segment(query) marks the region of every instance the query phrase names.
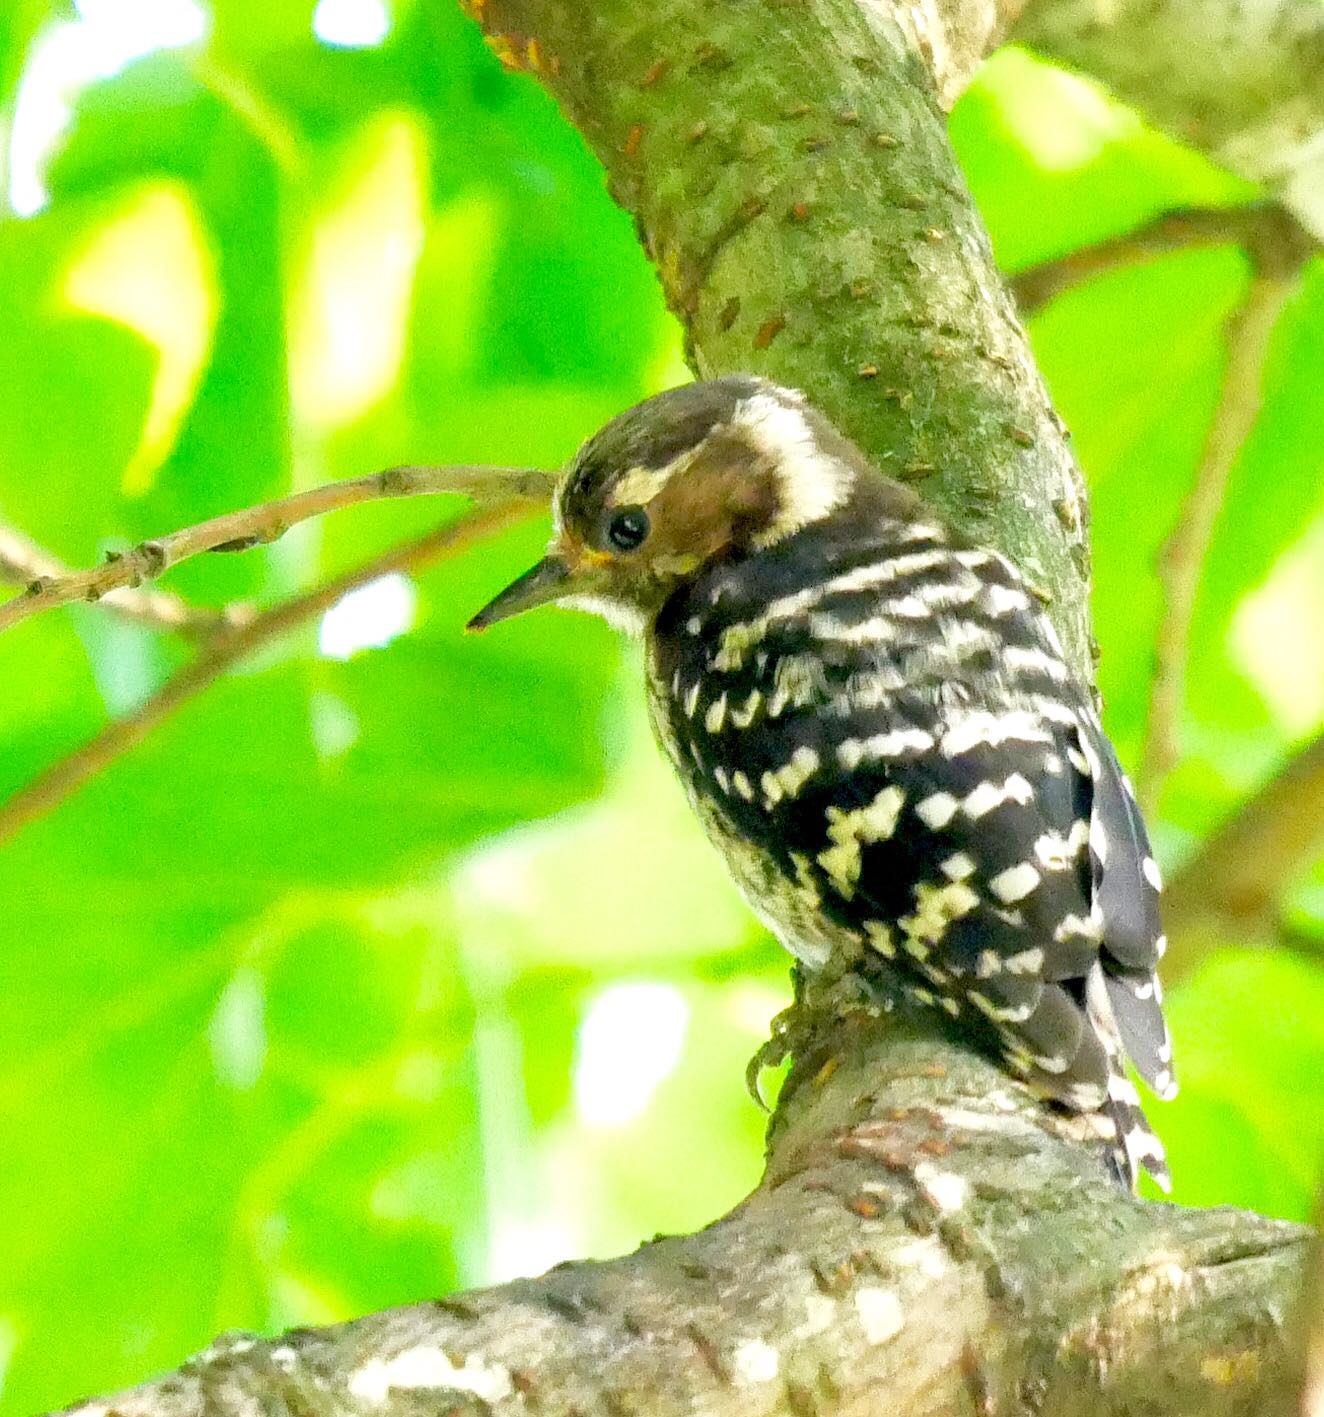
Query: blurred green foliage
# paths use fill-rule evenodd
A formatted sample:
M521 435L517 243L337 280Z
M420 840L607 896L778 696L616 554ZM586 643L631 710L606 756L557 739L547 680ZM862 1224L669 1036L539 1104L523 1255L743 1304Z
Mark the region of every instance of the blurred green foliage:
M761 1118L744 1093L743 1065L786 996L786 962L743 910L646 740L634 657L594 620L546 613L476 643L458 634L465 616L534 555L546 528L531 524L393 590L404 631L356 654L314 625L246 663L69 802L0 849L0 1408L28 1413L174 1365L222 1330L329 1321L705 1223L740 1196L759 1172ZM206 38L54 82L55 60L155 7L20 0L0 13L0 121L11 193L48 190L0 223L0 515L77 564L130 540L325 479L426 458L558 465L608 414L685 375L656 282L584 145L532 83L507 75L449 3L397 3L381 42L356 47L317 38L312 4L215 0ZM1166 789L1156 836L1170 866L1324 719L1324 653L1316 629L1324 556L1324 282L1315 268L1277 335L1263 419L1237 469L1201 590L1180 767ZM1140 746L1160 596L1154 567L1197 460L1221 368L1220 328L1248 281L1232 250L1177 256L1091 283L1042 313L1033 336L1094 489L1098 629L1111 732L1132 762ZM1232 939L1171 1001L1185 1090L1155 1116L1172 1149L1179 1199L1305 1216L1324 1150L1324 971ZM1240 202L1249 192L1078 81L1010 52L994 59L953 117L953 135L1006 267L1019 269L1183 204ZM184 656L181 646L82 607L33 621L0 640L0 794L10 791L156 690ZM265 553L191 563L170 584L200 602L271 601L352 565L442 515L438 505L380 505L299 530ZM46 162L33 116L61 85L73 106ZM1324 880L1293 907L1305 932L1324 922ZM322 0L319 28L355 8Z

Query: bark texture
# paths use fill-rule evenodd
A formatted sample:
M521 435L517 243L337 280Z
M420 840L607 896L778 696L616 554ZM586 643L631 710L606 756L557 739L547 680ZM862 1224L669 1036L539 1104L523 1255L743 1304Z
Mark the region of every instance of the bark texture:
M1282 1321L1307 1261L1307 1235L1301 1228L1227 1210L1187 1211L1125 1198L1082 1147L1055 1134L1041 1106L986 1062L935 1040L925 1028L834 1020L821 1044L808 1046L776 1116L766 1179L732 1214L695 1235L658 1240L619 1260L563 1266L545 1276L265 1342L233 1334L166 1380L73 1410L81 1417L412 1417L416 1414L651 1414L792 1414L796 1417L1011 1413L1074 1417L1151 1413L1215 1417L1283 1411L1294 1364Z
M1263 185L1320 238L1324 240L1324 9L1314 0L1109 0L1032 0L1009 37L1101 81L1161 128L1181 137L1230 170Z
M772 1122L767 1176L746 1203L699 1234L660 1240L619 1261L568 1265L541 1277L269 1341L232 1335L167 1379L75 1410L87 1417L336 1417L340 1414L773 1414L1171 1414L1203 1417L1289 1411L1296 1363L1286 1321L1306 1269L1307 1234L1299 1228L1229 1211L1190 1212L1125 1197L1050 1110L927 1021L876 1018L813 1000L795 1018L796 1065ZM633 213L702 373L752 369L804 389L894 475L914 482L977 536L1009 551L1041 585L1079 666L1088 673L1086 530L1080 480L945 138L943 106L1008 13L989 0L724 0L468 0L505 62L532 71L552 90L602 159L615 195Z

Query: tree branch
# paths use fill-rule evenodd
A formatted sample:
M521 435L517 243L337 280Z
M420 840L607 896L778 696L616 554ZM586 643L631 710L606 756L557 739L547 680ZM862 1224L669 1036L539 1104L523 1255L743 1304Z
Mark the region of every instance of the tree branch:
M228 606L221 610L193 607L177 597L160 592L124 589L108 593L105 604L114 612L149 629L178 632L203 643L225 626L241 624L247 617L247 610L238 606ZM14 528L0 524L0 580L25 585L40 579L58 579L74 574L64 562Z
M1324 237L1324 10L1313 0L1117 0L1102 6L1095 0L1032 0L1008 37L1097 79L1159 127L1208 154L1218 164L1264 187L1318 236Z
M1221 510L1227 480L1260 413L1265 365L1271 337L1283 308L1300 285L1296 275L1254 277L1243 304L1227 323L1227 359L1219 398L1191 488L1174 529L1161 555L1160 568L1166 600L1157 635L1155 670L1151 684L1146 739L1137 783L1142 806L1153 812L1163 780L1180 756L1179 729L1192 620L1207 551Z
M1186 976L1204 954L1210 930L1225 940L1239 933L1264 934L1274 931L1284 892L1324 851L1324 738L1323 734L1308 744L1268 783L1205 841L1195 855L1172 878L1165 893L1164 910L1171 945L1163 967L1170 982Z
M1257 275L1280 278L1292 277L1320 247L1319 241L1289 213L1275 203L1262 203L1240 208L1184 210L1166 213L1136 231L1080 249L1065 257L1030 268L1011 277L1011 285L1023 315L1032 315L1063 293L1107 273L1179 251L1236 244L1246 252Z
M1039 1103L987 1062L909 1023L829 1017L828 1033L807 1048L778 1105L765 1180L725 1219L693 1235L657 1241L618 1261L565 1265L544 1276L268 1341L232 1334L162 1381L73 1409L77 1417L272 1417L418 1414L685 1414L961 1414L1032 1409L1040 1417L1089 1417L1161 1411L1167 1417L1251 1417L1286 1387L1295 1364L1280 1320L1295 1304L1310 1245L1302 1228L1228 1210L1186 1211L1125 1198L1080 1146L1057 1135Z
M555 484L555 474L532 469L479 466L429 467L396 467L371 476L333 483L260 505L232 512L142 543L122 554L114 553L98 569L33 579L24 593L0 605L0 632L38 613L77 600L93 602L123 587L136 587L163 574L166 569L203 552L245 550L277 540L295 524L351 505L389 498L459 493L480 501L514 497L546 503Z
M228 670L261 647L325 611L350 590L394 571L416 571L437 560L457 554L478 540L529 514L528 501L508 499L491 503L460 520L432 530L417 539L395 546L360 566L245 621L216 632L204 650L133 711L109 722L93 739L44 770L0 805L0 843L59 805L116 760L137 746L156 728Z

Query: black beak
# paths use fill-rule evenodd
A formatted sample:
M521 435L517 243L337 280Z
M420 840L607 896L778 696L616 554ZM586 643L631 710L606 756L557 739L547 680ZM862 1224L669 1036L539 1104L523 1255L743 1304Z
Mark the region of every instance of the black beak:
M495 623L536 607L556 600L572 592L572 572L563 558L555 555L548 555L506 588L467 622L466 629L470 631L481 631Z

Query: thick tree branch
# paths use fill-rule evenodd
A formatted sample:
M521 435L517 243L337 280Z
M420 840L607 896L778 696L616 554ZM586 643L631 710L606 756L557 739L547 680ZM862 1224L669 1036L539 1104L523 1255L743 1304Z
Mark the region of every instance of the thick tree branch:
M1288 765L1206 840L1200 849L1169 881L1164 908L1171 946L1164 966L1165 976L1174 981L1186 975L1203 956L1209 933L1224 941L1246 933L1263 936L1274 931L1283 895L1324 850L1324 735L1305 746Z
M1319 237L1324 237L1324 9L1314 0L1116 0L1104 6L1093 0L1031 0L1009 37L1098 79L1158 126L1192 144L1235 173L1262 185Z
M108 593L105 602L107 608L150 629L177 632L204 642L225 626L241 624L250 613L243 607L229 606L222 610L192 607L177 597L160 592L124 589ZM60 579L74 573L61 560L16 529L0 524L0 580L22 585L38 580Z
M396 467L371 476L329 484L271 502L232 512L142 543L124 553L111 555L103 565L93 570L37 578L29 582L26 592L0 605L0 632L42 611L78 600L93 602L124 587L136 587L189 558L208 551L238 551L273 542L299 522L360 503L391 498L461 493L479 501L516 497L546 503L555 482L555 474L538 470L489 466L458 466L450 467Z
M1291 278L1320 247L1317 239L1280 206L1272 203L1229 209L1200 209L1167 213L1136 231L1077 250L1066 257L1019 272L1010 281L1023 315L1030 316L1063 293L1107 273L1180 251L1236 244L1244 250L1257 274L1272 278Z
M1033 1410L1040 1417L1085 1417L1160 1412L1167 1417L1252 1417L1283 1391L1295 1366L1281 1320L1295 1304L1310 1245L1301 1228L1227 1210L1193 1212L1124 1198L1081 1147L1056 1135L1040 1105L988 1063L905 1023L834 1019L820 1045L808 1047L776 1115L766 1176L757 1191L731 1214L699 1234L657 1241L620 1260L564 1266L544 1276L267 1342L233 1334L166 1380L73 1410L81 1417L285 1417L416 1414L741 1414L958 1414Z
M1160 572L1166 597L1157 637L1155 670L1151 683L1146 739L1138 779L1141 804L1153 812L1162 782L1180 756L1179 729L1192 622L1206 555L1223 503L1226 483L1261 410L1264 374L1271 336L1283 309L1299 284L1294 275L1255 276L1243 304L1228 321L1226 363L1219 398L1192 485L1175 527L1161 555Z
M50 766L0 804L0 843L59 805L107 767L145 740L155 729L228 670L266 644L329 609L350 590L394 571L416 571L438 560L460 553L478 540L528 514L531 506L524 500L508 499L491 503L459 521L435 529L414 540L393 547L360 566L216 634L192 662L183 667L133 711L108 723L93 739Z

